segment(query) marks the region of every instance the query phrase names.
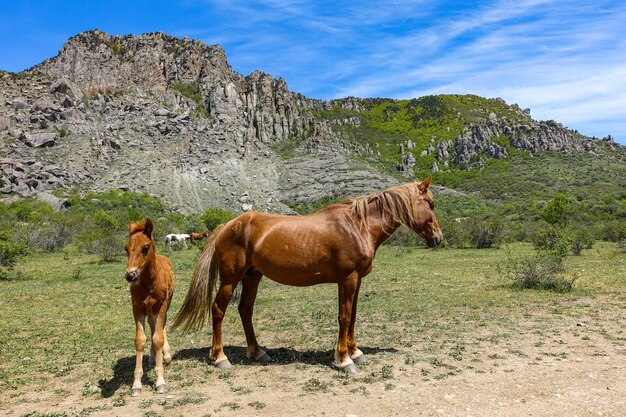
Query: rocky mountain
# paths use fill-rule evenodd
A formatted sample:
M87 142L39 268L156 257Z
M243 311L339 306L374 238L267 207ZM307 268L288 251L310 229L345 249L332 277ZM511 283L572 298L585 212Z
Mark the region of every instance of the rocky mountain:
M455 138L438 137L428 141L410 140L386 160L378 142L356 140L346 129L358 129L368 124L368 112L372 110L372 99L347 99L330 102L310 99L289 90L285 81L257 71L245 77L232 70L220 46L209 46L194 40L175 38L159 33L119 37L96 30L79 34L67 41L57 56L19 74L0 73L0 194L6 202L18 197L49 196L52 190L95 190L123 189L155 195L172 207L186 213L217 206L237 211L253 209L289 212L287 203L319 200L324 197L361 194L385 188L400 181L398 172L410 177L423 152L434 170L476 167L486 158L507 158L507 149L498 138L506 137L511 146L533 152L549 149L594 152L595 142L554 122L535 122L521 109L515 119L489 114L455 123L458 134Z

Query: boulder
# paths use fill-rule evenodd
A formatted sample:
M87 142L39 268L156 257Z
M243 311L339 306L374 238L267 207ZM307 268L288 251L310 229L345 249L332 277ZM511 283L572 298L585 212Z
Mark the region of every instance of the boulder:
M70 209L71 205L67 199L62 199L55 196L49 193L45 192L41 192L34 195L38 200L43 201L48 203L52 206L55 211L66 211Z
M22 110L28 108L29 105L28 104L25 100L17 98L12 101L11 104L14 110Z
M79 101L83 99L83 94L79 87L74 84L73 82L66 78L61 78L52 84L49 91L51 93L59 93L64 94L73 99Z
M3 131L8 130L10 121L8 117L4 116L0 116L0 132Z
M42 132L40 133L29 133L25 135L25 142L27 146L34 147L49 147L54 146L57 138L57 133L51 132Z
M58 109L49 97L44 96L37 99L33 105L33 109L43 112L58 111Z

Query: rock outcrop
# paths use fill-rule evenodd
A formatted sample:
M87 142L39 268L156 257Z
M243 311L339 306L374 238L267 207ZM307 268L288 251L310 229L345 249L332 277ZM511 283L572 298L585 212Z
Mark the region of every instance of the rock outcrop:
M246 77L232 71L220 46L208 46L198 41L175 38L159 33L136 36L111 36L98 30L79 34L68 41L56 56L17 76L9 74L0 75L0 134L7 138L0 146L0 154L19 162L36 161L42 166L56 166L51 175L42 174L36 187L29 186L24 177L6 176L2 191L31 197L40 189L75 188L101 191L118 188L149 193L186 212L203 210L213 206L241 211L240 195L247 192L249 204L260 210L290 211L284 203L297 193L312 199L333 193L366 193L396 182L392 177L377 173L364 174L368 169L353 160L353 152L370 151L348 146L336 136L328 122L316 118L313 112L329 108L329 103L310 99L289 90L285 81L257 71ZM296 162L288 161L276 151L291 141L300 157ZM299 167L308 173L322 168L324 175L311 174L315 181L306 181ZM303 182L302 189L296 192L292 184ZM378 181L366 181L362 178L374 178ZM337 190L337 182L345 184Z
M122 189L153 194L175 209L193 213L213 206L239 211L253 209L289 212L288 203L313 201L328 196L366 194L397 183L401 180L365 163L355 155L375 158L381 150L343 137L342 129L360 128L363 120L360 114L381 100L349 98L329 102L311 99L290 91L285 80L257 71L245 77L232 70L221 47L155 33L138 36L112 36L97 30L79 34L67 41L58 55L20 74L0 73L0 194L31 197L56 189L104 190ZM490 113L483 121L467 126L455 142L432 139L427 150L416 150L414 141L407 140L400 149L397 169L407 177L412 177L417 155L430 156L433 171L449 169L452 163L468 168L480 165L483 158L507 158L507 145L533 152L544 150L594 150L594 143L552 121L545 122L513 123ZM334 118L318 117L338 106L347 111Z

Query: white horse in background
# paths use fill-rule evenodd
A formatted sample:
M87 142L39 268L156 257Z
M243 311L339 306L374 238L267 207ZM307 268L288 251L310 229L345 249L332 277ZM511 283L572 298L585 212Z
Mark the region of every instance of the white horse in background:
M182 242L183 245L186 250L187 246L186 242L192 238L189 234L167 234L165 238L165 242L169 248L170 247L171 247L172 242Z

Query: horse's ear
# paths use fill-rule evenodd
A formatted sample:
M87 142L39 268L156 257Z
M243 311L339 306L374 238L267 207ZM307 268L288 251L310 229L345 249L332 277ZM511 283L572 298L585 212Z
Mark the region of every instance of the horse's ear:
M153 236L152 235L153 230L154 226L150 218L146 219L144 228L143 233L149 237Z
M418 184L418 187L421 192L425 192L428 188L430 184L432 177L432 175L429 175L426 179Z

